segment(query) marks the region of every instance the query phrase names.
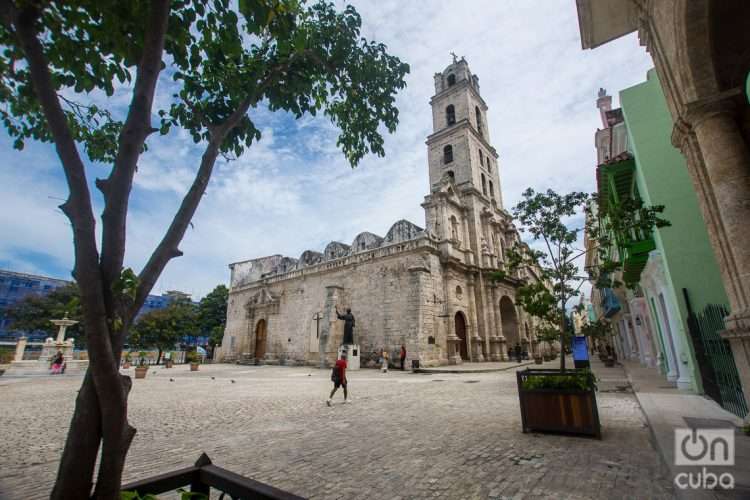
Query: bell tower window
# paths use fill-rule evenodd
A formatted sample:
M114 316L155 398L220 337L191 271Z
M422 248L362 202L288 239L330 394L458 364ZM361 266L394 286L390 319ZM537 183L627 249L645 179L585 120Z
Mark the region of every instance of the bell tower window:
M455 74L449 74L447 78L447 82L449 87L455 85L456 81L456 79Z
M493 199L495 198L494 187L493 188L493 183L490 179L489 184L490 197Z
M443 163L446 164L453 162L453 150L452 145L446 145L443 149Z
M446 122L448 126L454 125L456 123L455 114L455 109L453 105L450 105L446 107Z
M487 195L486 183L486 179L484 174L482 172L481 177L482 191L485 196Z
M477 130L481 136L483 134L482 127L482 121L481 112L479 108L475 106L475 110L477 125Z

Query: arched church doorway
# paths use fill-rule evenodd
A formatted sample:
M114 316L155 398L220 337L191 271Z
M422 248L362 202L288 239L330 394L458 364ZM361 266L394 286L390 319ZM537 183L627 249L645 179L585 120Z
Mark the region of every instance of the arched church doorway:
M459 350L460 356L462 360L468 360L468 352L466 340L466 323L465 318L462 312L457 312L455 316L455 330L456 334L460 339L459 346Z
M500 301L500 310L502 322L502 331L507 343L506 344L509 349L514 348L521 340L520 336L518 320L514 304L509 297L503 296Z
M266 351L266 345L267 327L265 319L261 319L256 325L255 340L255 359L260 360L264 358Z

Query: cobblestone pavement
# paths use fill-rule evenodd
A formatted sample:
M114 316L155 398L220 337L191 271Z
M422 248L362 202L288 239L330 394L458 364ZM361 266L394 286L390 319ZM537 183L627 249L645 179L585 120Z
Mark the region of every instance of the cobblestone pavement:
M422 375L392 371L385 375L370 369L349 374L353 404L344 405L339 391L331 408L324 404L330 386L328 370L264 366L204 365L194 374L181 365L172 369L152 368L145 380L135 380L130 400L130 422L138 429L125 468L126 482L190 465L205 451L215 464L305 497L355 499L472 498L567 498L673 498L668 476L651 444L642 413L631 393L601 393L597 395L603 427L603 440L522 433L514 372ZM0 498L29 499L48 497L81 377L9 379L0 376Z

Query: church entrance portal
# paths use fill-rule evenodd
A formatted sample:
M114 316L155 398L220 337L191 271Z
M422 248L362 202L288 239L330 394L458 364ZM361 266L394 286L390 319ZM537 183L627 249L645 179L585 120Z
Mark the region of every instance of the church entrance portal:
M462 360L469 360L466 339L466 324L464 316L462 312L457 312L455 316L455 330L456 334L461 340L459 343L459 350L460 356Z
M264 358L266 351L266 336L267 332L266 323L265 319L261 319L258 323L256 327L255 350L255 359L260 360Z

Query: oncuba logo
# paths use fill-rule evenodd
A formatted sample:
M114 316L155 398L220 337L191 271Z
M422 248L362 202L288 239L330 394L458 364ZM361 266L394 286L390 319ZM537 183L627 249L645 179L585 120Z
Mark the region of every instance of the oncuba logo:
M681 472L675 476L674 483L679 489L713 489L718 486L724 489L734 489L734 476L728 472L718 473L706 469L706 466L733 466L735 462L734 429L675 429L675 466L703 466L698 472Z

